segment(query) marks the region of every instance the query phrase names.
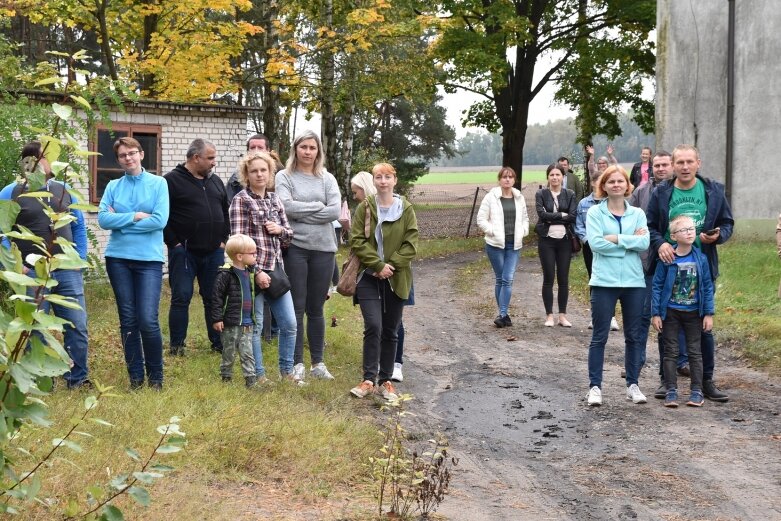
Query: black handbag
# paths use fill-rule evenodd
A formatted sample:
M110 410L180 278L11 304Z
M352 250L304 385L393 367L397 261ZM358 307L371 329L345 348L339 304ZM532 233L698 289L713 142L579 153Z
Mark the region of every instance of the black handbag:
M258 290L272 299L276 299L282 296L291 289L291 284L287 275L282 267L281 263L277 261L273 270L261 270L271 278L270 284L267 288L263 289L258 288Z

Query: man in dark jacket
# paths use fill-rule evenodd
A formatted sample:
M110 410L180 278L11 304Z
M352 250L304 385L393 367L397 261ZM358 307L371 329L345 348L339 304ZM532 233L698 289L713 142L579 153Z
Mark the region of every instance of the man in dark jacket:
M169 314L170 354L183 356L189 319L188 311L194 288L194 278L198 278L199 292L203 301L208 334L212 350L222 352L222 346L219 333L214 331L209 320L213 282L218 269L224 261L224 245L229 235L230 227L228 211L229 205L223 183L212 171L216 165L217 150L212 143L202 139L195 139L190 145L186 154L186 161L164 176L168 184L170 203L170 216L164 231L164 239L168 248L169 280L172 295Z
M718 265L718 256L716 246L725 242L731 237L734 224L730 206L726 198L723 184L697 175L701 163L698 150L693 145L679 145L672 151L674 178L663 182L652 192L647 211L647 217L652 251L650 257L651 261L650 272L654 272L656 262L662 261L668 263L672 262L674 253L669 236L668 229L670 218L683 213L693 217L698 235L695 243L707 257L715 289L715 281L719 274ZM703 391L706 398L714 401L727 402L729 396L717 388L713 380L715 364L715 342L711 332L702 332L703 379Z
M20 157L27 172L31 172L33 168L46 174L45 187L31 187L26 183L11 183L0 191L0 200L14 200L21 208L15 219L15 231L19 231L18 226L22 226L43 240L45 246L51 254L63 253L61 246L52 242L57 238L62 238L73 244L81 259L87 260L87 234L83 215L80 210L69 208L72 203L76 203L63 183L54 180L50 165L43 154L43 145L34 140L23 147ZM72 389L92 385L88 377L88 334L86 305L82 270L78 268L64 268L51 271L51 278L57 281L57 285L47 290L50 294L66 297L79 304L78 309L58 304L51 305L46 300L41 308L47 314L50 306L55 316L67 321L63 331L64 347L73 363L69 371L63 375L67 388ZM50 208L57 212L69 211L75 219L68 225L54 230L52 220L38 199L31 197L21 197L24 193L47 191L51 194L47 201ZM23 272L35 276L34 267L28 263L28 254L41 254L39 247L33 242L17 238L10 239L19 249L24 263ZM5 247L11 247L6 237L3 241Z
M562 156L557 161L559 168L564 176L563 185L564 188L572 190L575 194L575 203L576 207L585 194L584 186L582 182L574 172L570 168L569 158Z

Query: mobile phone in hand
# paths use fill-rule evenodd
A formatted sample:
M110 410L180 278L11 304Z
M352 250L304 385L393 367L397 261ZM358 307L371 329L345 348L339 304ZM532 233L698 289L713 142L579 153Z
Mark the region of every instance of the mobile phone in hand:
M715 229L708 230L703 232L704 234L709 236L714 235L719 232L719 228L713 228Z

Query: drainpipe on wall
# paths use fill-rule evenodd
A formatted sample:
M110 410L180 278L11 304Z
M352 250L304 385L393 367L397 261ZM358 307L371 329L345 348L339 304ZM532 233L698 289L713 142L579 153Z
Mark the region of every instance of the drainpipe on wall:
M733 169L734 161L734 94L735 70L735 0L728 0L728 50L727 81L727 101L726 134L725 183L726 198L730 205L732 204L731 196L732 192Z

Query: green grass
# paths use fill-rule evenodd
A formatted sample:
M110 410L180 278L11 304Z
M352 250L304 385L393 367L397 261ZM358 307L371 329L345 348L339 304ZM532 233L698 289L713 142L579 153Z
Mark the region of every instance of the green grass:
M351 400L348 391L360 379L362 322L359 309L347 298L335 296L326 303L327 324L336 316L338 326L327 330L327 356L329 369L337 377L334 382L311 381L304 389L278 382L276 342L264 345L264 364L272 384L262 391L245 389L237 360L232 384L222 384L219 375L220 356L209 351L200 299L195 298L191 307L187 357L166 357L164 392L156 393L147 389L132 393L128 391L128 379L118 337L118 320L110 286L105 282L88 286L87 293L90 330L90 378L115 387L116 397L103 400L95 415L115 425L112 429L91 424L83 427L96 437L75 440L84 445L84 453L63 453L76 467L57 461L40 475L55 478L46 482L42 496L80 497L83 502L86 485L106 481L107 468L114 474L128 470L130 461L124 454L124 447L133 447L144 455L156 440L155 428L175 415L182 418L181 429L187 433L188 447L182 452L162 460L178 470L152 491L157 514L147 518L241 518L240 511L234 514L206 501L192 501L215 489L230 488L242 483L284 484L304 501L343 495L360 496L348 484L361 483L365 470L361 464L378 450L380 439L368 401ZM80 402L88 393L57 391L47 400L57 429L27 429L18 446L33 448L32 453L40 455L50 447L49 439L60 436L68 424L68 419L81 410ZM168 288L165 284L160 316L165 341L167 337ZM121 501L131 518L139 518L141 511L131 501ZM52 514L41 509L31 514L30 519L50 519ZM193 511L181 510L186 505Z
M417 185L430 184L428 185L449 184L488 185L493 185L497 183L497 172L444 172L430 173L417 179L415 183ZM532 182L539 183L545 180L545 171L523 171L523 184Z
M775 244L770 240L749 242L735 239L719 247L720 276L717 281L716 304L716 314L714 318L714 330L719 341L730 341L757 366L765 367L775 372L781 370L781 301L778 297L778 289L781 278L781 262L777 256Z
M113 424L111 428L90 423L79 428L95 437L77 436L84 450L81 454L65 449L38 473L44 483L40 498L56 498L61 503L73 498L85 507L87 486L106 483L111 476L132 470L124 447L133 447L144 457L157 442L156 426L166 423L171 416L181 416L181 429L187 434L188 446L183 452L161 458L161 462L177 469L151 489L153 505L145 510L126 497L117 503L129 519L240 519L247 515L246 502L237 490L252 483L261 499L269 488L276 491L271 503L308 504L325 501L339 505L349 497L349 513L338 507L339 519L370 519L373 507L368 487L366 462L380 450L381 438L378 431L379 413L373 401L352 399L347 391L361 379L363 321L358 307L352 305L352 299L335 295L326 302L325 314L328 327L335 316L338 326L326 328L326 359L335 382L311 381L307 387L299 388L277 382L260 391L245 390L237 360L232 384L221 383L219 375L220 356L209 351L200 298L192 299L187 357L165 357L165 382L162 394L145 389L131 394L118 333L118 322L113 292L106 281L89 284L86 291L90 333L90 378L113 387L115 396L103 398L93 415ZM46 399L55 425L48 429L36 427L26 428L13 445L29 449L34 457L15 456L24 470L51 448L51 441L68 430L71 418L83 412L83 400L92 392L59 390ZM420 258L431 257L482 247L480 239L421 240ZM269 378L276 382L278 375L276 341L269 345L264 342L264 364ZM24 519L42 520L58 517L41 505L32 504ZM163 335L167 345L168 285L164 284L160 313ZM321 512L320 518L332 517Z

